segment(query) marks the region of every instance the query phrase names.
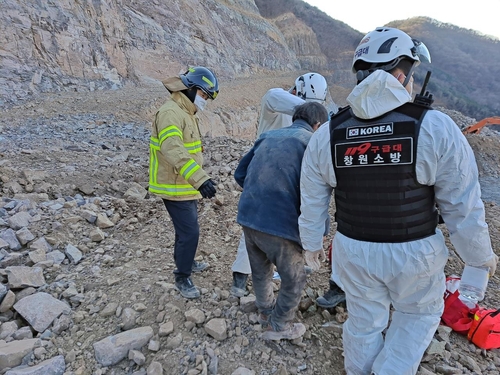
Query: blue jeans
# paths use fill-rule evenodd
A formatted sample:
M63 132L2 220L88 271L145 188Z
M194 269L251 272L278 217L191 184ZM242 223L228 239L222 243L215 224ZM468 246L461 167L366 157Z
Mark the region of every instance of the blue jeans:
M199 239L199 229L197 207L197 200L179 201L174 201L163 199L166 208L173 222L175 232L174 255L174 259L176 266L174 273L176 282L182 278L190 277Z
M269 323L275 331L281 331L285 329L288 323L292 321L301 298L302 292L306 282L306 278L302 253L303 249L299 244L293 241L265 233L243 226L246 244L252 272L252 278L253 286L256 297L256 306L262 314L269 315ZM273 281L273 265L276 265L281 281L281 286L274 306Z

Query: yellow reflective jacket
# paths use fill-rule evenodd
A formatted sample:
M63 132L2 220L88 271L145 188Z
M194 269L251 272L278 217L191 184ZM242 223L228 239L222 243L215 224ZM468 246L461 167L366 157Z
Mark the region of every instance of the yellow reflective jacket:
M165 199L172 200L190 200L202 198L197 189L210 177L202 168L203 162L201 136L198 125L198 118L195 114L197 108L185 95L179 92L173 92L170 99L157 111L153 120L150 145L149 191Z

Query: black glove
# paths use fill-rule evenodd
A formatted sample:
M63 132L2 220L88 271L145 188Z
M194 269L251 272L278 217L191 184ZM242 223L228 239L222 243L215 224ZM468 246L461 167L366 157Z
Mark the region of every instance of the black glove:
M212 198L214 197L216 193L216 189L211 179L205 181L198 189L201 194L203 198Z

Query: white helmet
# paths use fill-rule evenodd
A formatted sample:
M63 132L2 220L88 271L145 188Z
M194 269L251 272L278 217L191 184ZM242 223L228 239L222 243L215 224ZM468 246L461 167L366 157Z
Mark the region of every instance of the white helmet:
M296 79L295 83L296 95L301 98L307 101L316 101L323 102L326 100L327 90L327 83L325 78L320 74L311 72L300 76Z
M426 46L421 42L411 38L408 34L398 29L389 27L379 27L365 35L355 50L352 66L352 71L357 74L358 81L360 81L377 69L388 71L392 70L402 59L406 58L413 61L415 67L422 61L431 63L430 54Z

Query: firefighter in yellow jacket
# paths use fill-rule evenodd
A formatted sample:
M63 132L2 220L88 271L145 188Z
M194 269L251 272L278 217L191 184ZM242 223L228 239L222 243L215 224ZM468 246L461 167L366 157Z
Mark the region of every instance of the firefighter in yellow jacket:
M211 198L215 196L216 190L213 182L203 169L203 162L201 138L196 112L203 109L209 99L215 99L219 91L217 77L206 67L192 67L178 77L168 78L162 82L171 95L164 105L156 112L152 127L150 146L149 191L161 197L172 220L175 231L174 258L176 265L174 272L176 287L184 298L198 298L200 293L191 280L191 273L203 271L209 264L194 261L199 239L199 229L197 207L197 201L201 198Z

